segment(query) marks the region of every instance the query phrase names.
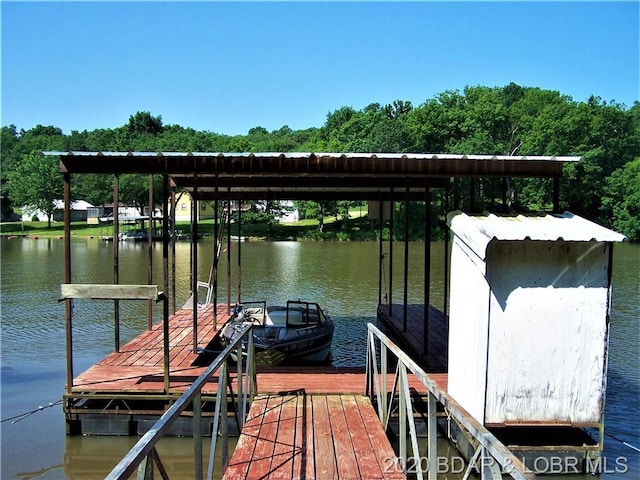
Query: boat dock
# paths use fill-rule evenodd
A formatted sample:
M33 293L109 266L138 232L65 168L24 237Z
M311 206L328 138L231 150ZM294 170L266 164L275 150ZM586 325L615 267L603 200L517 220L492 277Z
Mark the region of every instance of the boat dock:
M195 447L194 478L203 478L202 436L211 435L210 470L213 466L218 438L222 438L222 470L228 478L401 478L407 473L432 480L452 472L440 472L437 442L439 426L465 460L465 476L531 479L538 459L568 451L572 467L600 455L603 445L612 245L623 237L570 214L522 217L488 214L473 217L461 212L461 179L474 177L502 179L502 208L507 211L509 177L551 178L554 211L558 213L563 163L579 161L579 157L535 157L441 154L141 152L44 152L59 157L64 181L65 219L65 268L61 300L65 302L67 365L65 409L69 434L93 433L143 436L106 478L127 479L138 468L139 478L149 478L154 468L167 476L155 446L163 435L192 435ZM242 304L242 245L237 243L236 299L232 295L231 236L241 239L243 202L266 200L357 200L369 202L369 220L377 222L379 243L377 316L382 328L367 324L366 369L304 368L258 369L255 364L253 325L247 324L221 352L212 353L211 342L229 316L229 305ZM149 210L162 210L162 286L154 281L152 240L149 236L148 280L145 285L121 285L118 242L114 243L114 276L112 284L75 284L71 263L71 174L114 174L114 211L118 210L118 175L162 175L162 198L158 202L150 188ZM114 300L115 351L76 377L73 371L73 303L76 298ZM176 253L174 232L177 190L186 190L194 201L191 216L190 288L193 308L176 309ZM214 202L214 256L207 283L198 279L198 202ZM431 306L431 226L442 217L447 218L443 271L443 312ZM148 302L148 330L119 347L119 301L136 300ZM424 221L424 265L409 262L410 223L414 221ZM579 438L573 445L551 443L564 432L598 428L598 441ZM422 300L409 305L409 271L417 267L422 272ZM533 448L513 454L521 439L510 436L529 428L544 438ZM218 262L223 249L227 256L226 302L218 298ZM403 272L394 272L394 241L398 232L404 239ZM240 437L236 450L229 459L227 441L234 418ZM162 320L152 326L153 302L162 302ZM475 181L469 181L469 211L474 212ZM208 290L201 309L197 290L204 286ZM239 355L236 368L230 360L240 348L247 356ZM393 450L387 435L395 436L399 445ZM560 472L541 469L541 473L580 473L571 469ZM438 203L431 194L439 188L443 195ZM411 213L413 201L423 213ZM401 275L403 286L392 284Z

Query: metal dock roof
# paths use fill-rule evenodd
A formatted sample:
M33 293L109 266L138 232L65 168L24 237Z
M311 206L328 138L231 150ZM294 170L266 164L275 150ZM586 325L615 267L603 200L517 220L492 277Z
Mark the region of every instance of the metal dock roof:
M59 156L61 173L129 174L168 174L176 186L196 193L199 199L223 198L238 199L291 199L338 198L378 199L382 195L409 190L415 199L423 199L425 189L445 187L451 178L468 176L487 177L532 177L557 178L561 176L564 163L579 161L579 156L519 156L412 153L353 153L271 152L249 153L195 152L114 152L46 151L45 156Z
M480 215L469 215L459 211L449 213L447 222L453 232L462 238L477 254L484 256L487 246L492 240L507 241L520 241L524 240L543 241L557 241L561 240L579 242L622 242L627 237L623 235L577 215L567 212L560 214L539 214L497 215L487 212Z

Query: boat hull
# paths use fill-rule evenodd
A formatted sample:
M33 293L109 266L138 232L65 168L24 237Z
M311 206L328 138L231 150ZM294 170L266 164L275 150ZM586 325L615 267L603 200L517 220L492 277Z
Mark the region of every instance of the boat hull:
M254 346L258 362L263 364L274 365L291 361L300 361L318 363L324 362L329 358L334 330L334 324L317 305L312 304L318 308L315 312L287 307L265 307L266 315L261 310L251 309L235 316L222 328L221 335L223 343L228 343L233 340L245 324L250 323L254 324L253 333ZM246 340L242 348L246 353Z

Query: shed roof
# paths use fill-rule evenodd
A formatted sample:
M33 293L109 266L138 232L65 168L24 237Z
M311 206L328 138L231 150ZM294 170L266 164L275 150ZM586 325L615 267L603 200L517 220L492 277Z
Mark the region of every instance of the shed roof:
M464 240L481 258L485 258L487 246L492 240L505 241L516 241L531 240L535 241L614 242L621 242L627 237L623 235L577 215L567 212L560 214L497 215L487 212L480 215L469 215L459 211L449 213L447 222L453 232Z
M197 199L223 198L240 199L311 199L322 198L345 199L377 199L394 191L407 191L418 196L428 188L444 187L451 177L477 176L484 177L561 177L563 163L578 161L581 157L569 156L510 156L488 155L385 153L348 153L274 152L252 153L190 152L52 152L43 154L59 156L61 172L75 173L146 174L168 174L177 187L184 188L193 193L197 188Z

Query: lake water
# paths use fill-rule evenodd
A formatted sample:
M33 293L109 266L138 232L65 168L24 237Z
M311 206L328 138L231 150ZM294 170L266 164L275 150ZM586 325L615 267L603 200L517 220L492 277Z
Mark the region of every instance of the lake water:
M62 407L56 403L61 399L66 381L64 304L57 302L63 277L63 241L55 239L4 239L0 240L1 254L1 448L1 478L91 479L103 478L138 439L133 437L66 437ZM242 242L242 300L284 301L299 298L318 302L327 309L337 325L331 362L337 366L364 366L366 322L374 322L378 296L378 244L374 242ZM601 478L619 478L622 470L615 466L626 465L625 479L640 478L640 455L619 440L640 447L640 329L639 325L640 246L623 244L614 248L613 293L607 397L605 419L607 434L604 454L611 471ZM74 367L77 375L113 350L113 311L111 302L77 301L74 312ZM113 280L112 245L96 239L72 241L72 274L74 283L109 283ZM170 475L189 479L192 467L193 449L190 438L164 438L158 447ZM147 244L123 243L120 252L120 283L147 284ZM125 342L146 328L146 304L121 301L121 343ZM422 303L423 243L410 244L409 302ZM188 243L178 243L177 248L177 307L187 299L190 273ZM443 243L434 243L432 250L432 303L442 309L443 266ZM398 243L394 249L394 303L402 302L403 247ZM208 279L213 249L209 242L199 244L199 280ZM154 283L162 284L161 244L154 245ZM232 303L237 299L237 244L232 244ZM226 252L221 263L219 302L226 303ZM32 410L37 412L16 423L5 420ZM157 305L156 320L162 317Z

